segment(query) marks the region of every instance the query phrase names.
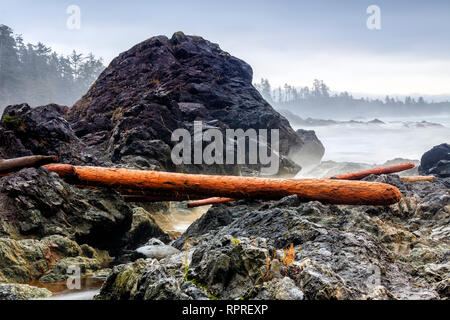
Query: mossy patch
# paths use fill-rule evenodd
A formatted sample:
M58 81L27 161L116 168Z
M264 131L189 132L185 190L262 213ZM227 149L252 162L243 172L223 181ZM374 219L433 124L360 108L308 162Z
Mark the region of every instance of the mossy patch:
M23 125L23 121L20 117L16 116L7 115L3 115L2 119L1 121L9 127L12 127L17 128Z

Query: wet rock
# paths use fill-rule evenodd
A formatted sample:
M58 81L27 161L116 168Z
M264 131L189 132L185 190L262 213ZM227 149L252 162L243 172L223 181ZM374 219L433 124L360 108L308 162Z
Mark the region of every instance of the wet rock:
M225 236L207 245L201 245L193 251L190 267L187 278L206 287L210 293L221 299L236 299L246 296L253 288L255 284L261 281L266 269L267 258L269 257L271 248L266 246L263 239L256 239L254 243L248 238L234 239L230 236Z
M436 287L436 291L437 291L441 298L445 299L449 299L450 297L450 279L448 278L438 283Z
M102 287L99 294L95 299L110 300L125 300L132 299L136 294L137 286L142 272L146 266L145 260L140 259L133 263L119 265L114 267Z
M23 300L38 299L42 299L47 298L52 296L52 293L48 290L44 288L40 288L24 284L0 284L0 300Z
M212 210L208 210L202 217L189 226L189 227L173 244L173 246L181 251L188 238L190 243L195 243L199 237L206 236L210 234L213 234L218 231L221 227L229 225L233 220L248 211L249 202L245 201L240 201L232 205L225 204L214 206Z
M0 235L18 239L34 237L41 238L55 234L62 235L76 241L81 244L85 243L100 249L107 249L114 253L121 238L131 227L133 213L131 209L123 200L118 192L105 189L79 189L64 182L57 175L42 168L30 168L0 179L0 200L3 205L0 209Z
M392 293L387 290L384 286L377 286L372 289L371 290L367 295L363 297L363 299L368 300L395 300L395 298Z
M85 145L75 134L70 124L64 118L69 108L64 106L60 106L55 104L33 108L26 104L9 106L4 111L0 124L0 157L10 158L33 155L56 155L61 162L79 165L93 164L97 165L109 162L98 151Z
M86 257L87 247L81 248L77 243L62 236L55 235L38 240L14 240L6 238L0 238L0 272L8 282L28 282L34 280L40 280L44 282L51 281L60 281L68 278L68 266L79 267L82 275L83 274L98 270L104 267L109 263L110 259L109 255L105 252L99 251L89 248L90 253Z
M137 252L142 254L148 258L152 258L155 259L160 260L169 256L179 253L179 250L171 246L162 244L163 245L160 244L156 245L147 245L136 249Z
M273 295L275 300L302 300L304 299L304 295L302 291L296 286L294 281L290 278L288 277L284 277L284 278L277 282L275 286Z
M96 299L101 300L180 300L207 299L206 294L191 282L185 281L181 273L173 274L164 264L153 259L141 260L132 263L118 266L113 268L112 272L103 285Z
M301 270L296 276L295 279L299 284L308 300L337 300L350 299L352 296L351 291L346 286L345 280L341 278L338 274L336 274L330 266L320 264L308 258L307 258L293 266Z
M317 137L314 131L310 130L298 129L295 133L303 140L304 144L296 155L295 161L303 167L301 168L306 168L314 166L320 163L321 160L325 153L325 149L321 141Z
M151 213L140 207L134 207L133 212L132 223L129 231L127 232L122 240L123 244L120 246L127 250L132 250L137 248L145 243L152 238L158 238L162 240L166 243L170 242L170 237L159 226L153 218Z
M423 175L434 175L438 177L445 178L450 177L450 145L446 143L439 145L434 147L423 155L421 160L421 164L419 168L419 172Z
M108 266L111 260L106 254L102 258L90 258L82 256L66 258L60 260L55 264L51 270L42 276L39 280L41 282L55 282L64 281L68 279L74 272L79 270L81 275L91 274Z

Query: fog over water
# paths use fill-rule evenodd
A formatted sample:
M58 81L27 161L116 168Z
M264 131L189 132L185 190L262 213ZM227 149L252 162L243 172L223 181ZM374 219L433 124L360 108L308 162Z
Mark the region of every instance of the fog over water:
M301 128L315 131L317 136L321 140L325 147L325 153L323 161L331 160L341 162L359 162L371 164L381 164L389 160L396 158L405 158L413 160L419 160L424 153L436 145L444 143L450 143L450 115L441 115L439 116L416 117L406 118L389 118L377 117L386 124L340 124L325 126L302 127L293 125L294 130ZM445 127L428 126L422 127L418 127L410 123L423 121L442 124ZM364 121L369 121L373 119L357 119Z

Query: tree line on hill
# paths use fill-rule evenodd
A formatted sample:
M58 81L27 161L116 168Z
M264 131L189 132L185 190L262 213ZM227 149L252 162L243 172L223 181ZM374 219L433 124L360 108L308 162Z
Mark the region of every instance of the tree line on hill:
M15 34L11 28L0 24L0 113L5 106L13 104L27 103L32 106L43 105L50 103L56 103L70 106L84 95L105 67L102 61L91 53L86 56L74 50L70 55L66 56L57 54L49 47L40 42L36 44L24 43L22 36Z
M268 79L262 79L255 86L264 98L276 108L290 111L301 116L328 118L326 119L339 117L349 118L387 116L401 116L405 117L446 113L450 113L450 105L449 101L436 103L432 102L428 102L422 97L415 98L407 96L402 100L396 97L395 98L386 96L384 100L379 99L361 98L355 98L349 92L332 93L329 87L321 80L314 80L312 87L297 87L287 84L283 87L273 88Z

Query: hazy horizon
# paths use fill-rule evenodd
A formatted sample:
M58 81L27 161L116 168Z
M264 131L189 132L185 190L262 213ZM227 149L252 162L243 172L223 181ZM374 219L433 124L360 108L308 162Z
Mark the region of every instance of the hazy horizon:
M103 58L106 65L116 56L136 44L156 35L170 36L177 31L201 36L220 45L222 49L250 64L254 71L254 82L266 77L275 86L283 86L285 82L295 86L309 86L314 78L323 79L334 92L348 91L356 96L379 97L387 95L400 97L421 95L437 102L450 99L450 43L444 41L450 30L450 3L443 1L435 1L432 6L420 1L317 1L313 3L309 1L248 1L236 3L232 1L224 3L201 1L190 3L178 1L155 2L133 1L125 3L114 1L47 1L43 3L32 1L13 1L1 0L0 23L10 26L17 33L23 35L25 42L37 43L39 40L59 53L68 54L74 49L80 52L92 53ZM365 10L374 4L380 7L381 30L369 30L365 24L369 16ZM66 10L71 4L80 7L81 29L69 30L66 25L69 15Z

